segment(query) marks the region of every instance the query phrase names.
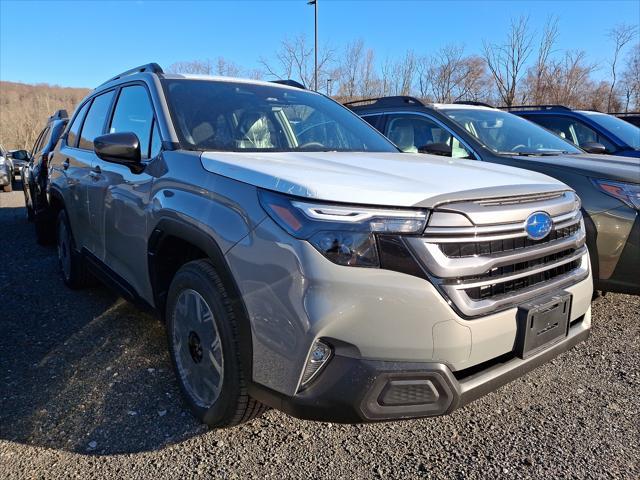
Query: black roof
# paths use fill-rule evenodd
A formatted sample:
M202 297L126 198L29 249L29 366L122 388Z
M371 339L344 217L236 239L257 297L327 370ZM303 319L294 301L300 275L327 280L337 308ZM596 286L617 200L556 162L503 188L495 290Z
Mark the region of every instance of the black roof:
M344 105L352 109L379 107L396 107L417 106L422 107L427 106L421 101L415 97L407 96L390 96L386 97L383 97L364 99L345 102Z
M524 105L505 107L497 107L500 109L510 111L518 111L539 110L556 110L571 111L572 109L568 107L561 105L546 104L544 105Z

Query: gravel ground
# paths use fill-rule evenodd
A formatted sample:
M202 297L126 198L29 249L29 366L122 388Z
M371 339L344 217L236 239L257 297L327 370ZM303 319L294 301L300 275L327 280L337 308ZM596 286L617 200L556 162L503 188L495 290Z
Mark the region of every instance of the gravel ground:
M22 192L0 193L0 309L0 476L4 478L184 478L207 477L242 478L579 478L640 478L640 298L610 294L594 303L594 325L591 339L561 357L448 417L384 424L352 426L301 421L272 410L251 424L223 431L207 431L192 418L181 400L167 354L163 327L152 317L142 313L101 287L74 293L64 287L57 272L54 249L36 246L32 226L26 222Z

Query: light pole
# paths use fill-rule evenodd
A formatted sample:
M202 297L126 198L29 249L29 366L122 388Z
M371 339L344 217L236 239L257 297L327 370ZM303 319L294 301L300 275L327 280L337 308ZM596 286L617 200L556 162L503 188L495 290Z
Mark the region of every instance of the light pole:
M314 32L315 36L314 47L314 90L318 92L318 9L317 0L309 0L306 4L314 6Z
M327 96L330 97L331 97L331 82L334 80L330 78L327 78Z

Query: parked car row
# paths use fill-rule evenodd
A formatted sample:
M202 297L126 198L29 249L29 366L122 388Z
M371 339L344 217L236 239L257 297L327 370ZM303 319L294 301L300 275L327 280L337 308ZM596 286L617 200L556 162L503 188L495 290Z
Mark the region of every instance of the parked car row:
M148 64L114 76L82 100L58 140L40 140L32 150L25 195L36 219L41 214L43 238L55 240L63 280L70 288L82 288L96 277L132 301L156 312L166 323L169 351L182 392L194 415L211 427L226 427L250 420L271 406L301 418L337 422L371 422L447 414L523 374L586 339L590 331L593 282L589 251L598 257L599 283L614 276L620 284L629 285L619 258L639 254L630 247L631 228L637 228L637 195L627 173L638 160L592 157L560 137L508 112L469 105L427 105L406 96L348 105L367 121L331 99L287 81L274 83L218 77L165 74L158 64ZM33 164L46 153L48 174L44 193Z
M563 115L572 122L578 113L567 109L537 110L551 113L539 122L550 130L524 119L538 121L536 115L522 114L523 118L488 106L461 103L425 105L417 99L409 97L387 97L387 98L350 102L348 106L393 141L402 151L428 153L456 158L465 158L517 167L546 174L570 186L580 197L590 253L595 289L605 291L640 294L640 216L640 161L634 157L640 153L640 129L612 117L634 131L626 137L632 143L638 142L638 151L626 146L624 152L635 158L587 153L554 132L551 121ZM599 145L582 143L582 147L601 150ZM578 123L572 123L566 131L577 132ZM591 112L580 112L588 116L595 115Z

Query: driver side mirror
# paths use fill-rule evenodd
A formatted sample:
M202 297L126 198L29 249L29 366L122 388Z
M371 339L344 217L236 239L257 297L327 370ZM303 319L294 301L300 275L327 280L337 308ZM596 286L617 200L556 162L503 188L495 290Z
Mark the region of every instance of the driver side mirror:
M451 157L452 155L452 147L445 143L434 143L428 144L417 148L419 153L420 153Z
M141 156L140 143L137 135L131 132L119 132L96 137L94 140L94 151L98 157L108 162L124 165L130 168L133 173L140 173L144 167L141 162Z
M602 154L606 153L606 147L603 145L599 143L595 142L587 142L579 146L588 153L595 154Z
M10 154L10 157L15 160L28 161L29 159L29 153L25 150L16 150Z

